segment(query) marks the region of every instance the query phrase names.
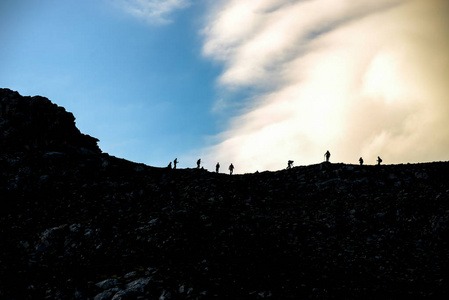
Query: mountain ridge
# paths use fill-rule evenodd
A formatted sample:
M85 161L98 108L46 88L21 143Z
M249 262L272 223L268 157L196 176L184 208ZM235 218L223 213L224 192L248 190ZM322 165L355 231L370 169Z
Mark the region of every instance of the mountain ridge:
M72 115L43 97L25 97L6 89L0 89L0 128L2 133L0 159L0 217L2 246L0 252L0 297L10 299L260 299L264 298L365 299L416 297L423 298L441 298L449 294L449 247L447 238L449 231L449 162L371 166L323 163L284 170L238 175L216 174L205 170L156 168L114 157L100 151L95 138L79 133Z

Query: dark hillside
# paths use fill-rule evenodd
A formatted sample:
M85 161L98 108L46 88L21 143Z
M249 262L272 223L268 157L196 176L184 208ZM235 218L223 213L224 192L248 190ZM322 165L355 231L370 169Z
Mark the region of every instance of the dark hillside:
M230 299L301 299L305 298L332 299L360 299L445 298L449 293L449 162L398 165L362 166L324 163L281 171L231 176L193 169L171 170L145 166L101 153L96 139L79 133L72 115L43 97L25 97L6 89L0 89L0 299Z

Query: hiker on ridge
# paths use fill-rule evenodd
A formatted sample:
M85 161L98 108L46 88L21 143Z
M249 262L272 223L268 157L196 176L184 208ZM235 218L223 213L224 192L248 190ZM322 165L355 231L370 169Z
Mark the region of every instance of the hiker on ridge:
M362 157L360 157L359 160L360 165L363 165L364 161Z
M327 162L329 162L329 159L331 155L329 151L325 151L327 152L324 154L326 161Z
M198 159L197 162L197 169L200 169L201 159Z
M379 166L381 164L382 160L379 156L378 155L377 161Z
M234 167L232 163L231 163L229 167L230 175L234 174L233 173Z
M289 159L287 169L291 169L294 161L290 160Z
M216 167L216 173L220 173L219 172L220 165L219 162L217 162Z
M174 161L173 160L174 165L174 169L176 169L176 168L178 161L176 157Z

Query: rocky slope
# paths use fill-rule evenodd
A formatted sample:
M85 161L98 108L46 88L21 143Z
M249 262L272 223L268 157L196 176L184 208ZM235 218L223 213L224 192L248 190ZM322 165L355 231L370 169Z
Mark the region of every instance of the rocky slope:
M442 298L449 294L449 164L445 162L400 165L362 166L324 163L281 171L231 176L192 169L167 170L135 163L101 153L94 138L81 134L75 125L73 115L42 97L25 97L6 89L0 89L0 229L0 298L11 299L270 299L357 299Z

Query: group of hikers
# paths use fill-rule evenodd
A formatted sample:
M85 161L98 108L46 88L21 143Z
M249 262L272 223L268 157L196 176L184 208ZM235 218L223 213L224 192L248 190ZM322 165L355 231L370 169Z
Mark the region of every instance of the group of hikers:
M326 163L327 161L328 163L331 155L329 151L325 151L327 152L324 155ZM289 159L288 164L286 169L291 169L293 166L293 162L295 161L290 160ZM382 162L382 160L378 155L377 159L377 163L379 166ZM364 161L362 157L360 157L359 160L360 165L363 165Z
M327 152L324 155L326 163L327 161L328 163L331 155L329 151L325 151ZM231 176L233 174L234 166L232 162L228 168ZM294 161L293 160L289 160L288 162L287 169L291 169L293 166ZM177 165L179 161L178 161L176 157L173 163L173 169L176 169ZM197 169L201 169L201 158L197 160ZM217 161L216 168L216 173L219 173L220 164ZM382 160L378 155L377 160L377 164L380 165L382 161ZM360 165L363 165L364 161L362 157L360 157L359 160ZM172 169L172 163L171 161L167 167L167 168Z
M232 162L228 168L229 172L230 170L230 175L232 175L233 174L234 166ZM203 168L201 166L201 158L197 160L197 169ZM175 160L173 162L173 169L176 169L177 165L179 161L178 161L176 157ZM220 165L219 162L217 162L216 167L216 173L220 173L219 172ZM167 168L172 169L172 162L170 162L167 167Z
M331 155L329 151L325 151L327 152L324 155L324 156L326 160L326 162L329 162L329 159ZM378 165L380 165L382 161L382 160L378 155L377 160ZM360 165L363 165L364 161L362 157L360 157L359 160ZM290 160L289 162L289 167L290 165Z
M234 167L235 166L231 163L229 167L228 168L229 172L230 170L230 175L234 174L233 173ZM201 159L201 158L197 160L197 169L200 169ZM219 170L220 166L219 162L217 162L216 167L216 173L219 173Z

